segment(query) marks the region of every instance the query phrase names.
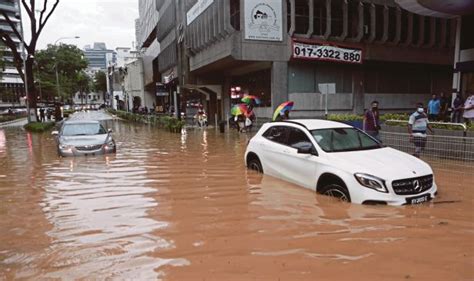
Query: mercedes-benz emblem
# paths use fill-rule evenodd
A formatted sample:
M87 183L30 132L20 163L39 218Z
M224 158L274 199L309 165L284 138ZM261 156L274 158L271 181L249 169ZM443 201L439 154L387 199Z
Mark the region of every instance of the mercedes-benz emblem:
M413 183L413 187L414 191L419 192L421 191L422 187L419 181L420 180L414 180Z

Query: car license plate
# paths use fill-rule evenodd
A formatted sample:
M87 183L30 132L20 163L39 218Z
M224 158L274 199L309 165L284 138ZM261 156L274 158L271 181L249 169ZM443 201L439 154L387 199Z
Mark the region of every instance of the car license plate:
M431 198L430 194L426 194L421 196L408 198L406 199L408 204L419 204L430 201L431 199Z

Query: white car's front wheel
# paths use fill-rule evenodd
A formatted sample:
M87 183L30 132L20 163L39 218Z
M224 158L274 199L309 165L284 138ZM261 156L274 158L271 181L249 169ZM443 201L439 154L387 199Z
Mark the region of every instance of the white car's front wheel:
M247 160L247 165L248 169L253 170L259 173L263 173L263 169L260 160L255 156L253 157L249 157L248 162Z
M329 185L322 187L319 192L324 195L336 198L342 201L347 202L351 202L350 196L349 193L345 187L338 184L329 184Z

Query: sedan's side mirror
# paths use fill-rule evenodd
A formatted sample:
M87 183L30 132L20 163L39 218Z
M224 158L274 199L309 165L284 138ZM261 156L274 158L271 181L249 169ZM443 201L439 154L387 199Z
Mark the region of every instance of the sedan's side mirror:
M107 133L112 133L113 132L112 129L109 128L107 131L109 132Z
M302 147L298 147L297 149L297 153L300 154L306 154L311 155L318 156L318 154L316 150L313 146L304 146Z
M52 130L51 135L56 136L60 135L59 134L59 132L57 131L53 131Z
M311 154L312 150L312 147L308 146L306 147L301 147L297 148L297 153L300 154Z

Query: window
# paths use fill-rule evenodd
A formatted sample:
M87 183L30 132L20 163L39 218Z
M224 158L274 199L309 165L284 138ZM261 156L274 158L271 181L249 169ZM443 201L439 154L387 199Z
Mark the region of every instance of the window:
M352 151L374 149L383 147L379 143L366 134L358 130L351 128L335 128L329 129L314 130L311 132L314 138L318 144L324 151L329 152L333 152Z
M305 0L295 0L295 33L300 34L305 34L308 32L309 26L309 9L308 2Z
M282 144L286 145L287 143L287 134L288 132L287 127L283 126L276 126L269 128L263 135L263 137L267 138L269 140Z
M289 128L288 142L286 143L291 147L296 149L303 148L312 148L313 146L312 142L310 140L306 134L301 130L296 128Z
M108 133L107 132L103 127L102 125L98 124L91 123L89 124L85 123L83 124L68 124L63 127L62 131L62 135L67 136L91 135L104 134Z

